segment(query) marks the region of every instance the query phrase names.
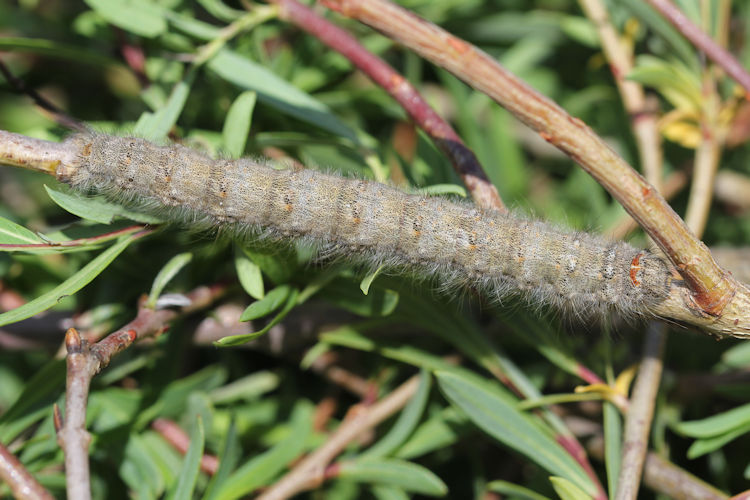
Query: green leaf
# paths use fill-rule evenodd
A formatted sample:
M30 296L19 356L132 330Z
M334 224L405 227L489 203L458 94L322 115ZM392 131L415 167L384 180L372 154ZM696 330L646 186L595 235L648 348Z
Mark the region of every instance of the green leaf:
M428 469L414 463L393 459L370 459L360 461L344 462L340 463L338 478L353 481L388 485L400 487L407 491L432 496L443 496L448 493L448 488L442 480Z
M210 393L211 402L217 405L229 404L238 401L250 401L258 399L260 396L277 388L280 382L279 376L269 371L259 371L236 380L231 383L216 389Z
M176 123L186 103L196 73L194 70L188 72L184 78L174 86L165 106L154 113L144 112L138 121L134 130L135 135L147 138L151 140L159 140L165 138Z
M167 24L164 18L164 10L157 3L144 0L84 0L86 4L94 10L108 22L125 30L144 37L153 38L165 32L167 28Z
M0 217L0 244L34 244L43 243L43 240L38 237L34 232L5 218Z
M687 455L689 459L694 459L718 449L737 438L749 432L750 432L750 422L748 422L743 425L732 429L727 432L710 437L699 439L692 444L688 450Z
M244 334L224 337L215 342L214 345L224 347L239 345L250 341L265 334L274 326L284 319L286 316L294 307L297 303L297 299L299 292L296 288L292 290L280 312L261 330L248 334Z
M205 436L203 424L203 419L197 414L190 437L190 444L176 483L168 496L168 500L192 500L193 494L200 471L200 467L205 443Z
M255 457L237 469L224 483L212 500L232 500L249 494L256 489L266 485L278 475L291 461L299 456L305 448L305 444L312 430L312 408L308 403L302 402L295 406L291 418L291 433L281 442L266 452Z
M330 112L327 106L295 87L266 68L228 49L223 49L207 63L208 68L224 79L243 88L257 92L260 100L282 112L341 136L346 137L354 142L358 142L353 131Z
M63 192L49 187L45 185L45 189L52 200L63 209L81 218L104 224L110 224L115 216L121 216L141 223L154 224L161 223L162 220L153 216L128 210L121 206L111 202L100 196L91 197L87 197L73 191L67 192Z
M372 496L377 500L409 500L409 495L401 488L393 486L380 484L376 484L371 487Z
M50 291L13 310L0 314L0 326L16 322L30 317L54 306L64 297L74 294L93 280L123 251L139 236L132 235L120 240L99 255L68 279Z
M556 477L552 476L550 480L556 492L561 500L583 500L592 499L593 497L582 490L575 484L567 479L560 477Z
M750 342L744 342L730 348L723 353L722 358L723 363L732 368L743 369L748 366L750 366Z
M610 494L610 498L614 498L614 495L617 490L617 486L621 462L622 424L620 415L616 407L611 403L605 402L603 406L603 415L605 458L605 463L607 475L608 487Z
M412 459L440 449L446 449L457 441L461 435L473 430L473 426L469 425L467 418L454 407L448 406L418 427L410 438L395 453L396 458Z
M14 440L20 432L49 414L49 409L54 401L59 397L60 391L64 389L66 368L64 359L54 359L44 365L34 373L24 386L22 391L15 401L0 417L0 442L8 443Z
M189 252L185 252L177 255L171 259L167 263L159 272L155 278L146 305L150 308L154 308L158 299L166 285L170 282L179 271L192 260L192 254Z
M627 79L641 83L656 88L674 107L683 111L701 111L703 97L701 91L701 84L699 76L693 73L686 67L676 62L668 62L652 56L643 55L636 58L636 66L627 74Z
M364 317L381 317L390 315L395 309L398 304L399 298L398 292L389 289L375 288L368 291L368 295L353 292L351 284L348 280L335 280L321 291L319 295L336 305Z
M390 431L375 444L359 456L358 460L368 460L389 455L400 446L412 433L417 425L426 405L430 390L430 372L422 370L419 387L416 393L411 399L400 415L398 419Z
M707 438L724 434L739 427L743 427L750 424L750 403L749 403L723 413L718 414L704 419L693 421L680 423L676 425L676 431L689 437Z
M374 280L385 266L381 265L374 271L370 273L364 278L362 280L360 284L360 288L364 295L368 295L370 286Z
M216 472L213 476L206 490L203 500L215 500L219 491L223 488L232 471L235 469L241 454L237 432L236 422L233 417L229 424L229 427L225 435L221 453L219 457L219 466Z
M539 424L517 409L511 395L499 387L463 374L439 371L435 375L444 394L451 403L462 410L477 426L494 438L532 460L553 474L558 474L573 481L588 492L595 493L594 485L580 466L549 434L540 432Z
M487 484L487 490L501 494L515 500L549 500L549 498L544 496L529 489L503 480L495 480Z
M245 252L239 249L235 250L235 266L238 278L244 290L252 297L257 300L263 299L265 294L261 268L250 259Z
M245 91L237 97L230 107L225 120L222 134L225 149L227 154L234 158L239 158L243 154L250 129L252 116L257 98L257 94L252 91Z
M252 303L245 309L240 318L241 322L249 321L261 318L273 312L283 305L288 299L293 289L290 285L280 285L267 293L262 299Z

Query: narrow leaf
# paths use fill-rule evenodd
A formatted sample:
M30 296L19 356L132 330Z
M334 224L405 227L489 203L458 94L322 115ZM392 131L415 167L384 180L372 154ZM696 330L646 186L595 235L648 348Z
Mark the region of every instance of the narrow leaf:
M256 264L242 251L238 249L235 253L235 266L238 278L244 290L252 297L257 300L263 299L265 294L261 268Z
M409 462L393 459L375 459L341 463L338 476L339 478L353 481L397 486L407 491L432 496L443 496L448 493L448 488L442 480L429 470L419 465Z
M499 387L477 380L464 374L439 371L435 373L441 389L449 401L463 411L477 426L496 439L532 460L553 474L559 474L574 481L588 492L595 492L594 486L580 466L565 450L546 433L539 432L539 425L528 416L519 411L512 402L511 396Z
M291 418L291 432L287 438L269 450L250 460L230 475L213 499L218 500L233 500L249 494L256 489L267 484L277 476L290 462L301 454L304 449L306 441L312 430L312 409L309 404L304 403L296 405Z
M0 244L31 244L44 243L35 233L28 229L5 218L0 217Z
M358 460L367 460L380 457L387 456L401 445L413 432L423 412L426 405L430 390L430 373L423 369L420 378L420 384L418 390L401 413L397 421L387 434L374 445L362 454Z
M140 236L132 235L122 239L104 251L72 276L50 291L13 310L0 314L0 326L16 322L33 316L56 305L62 298L74 294L93 280L131 243Z
M288 285L281 285L268 292L263 298L249 305L242 314L240 318L242 322L254 320L265 316L273 312L283 305L287 300L292 291L292 287Z
M220 339L214 343L214 345L224 347L239 345L248 342L265 334L274 326L284 319L286 316L294 307L297 303L297 298L300 292L296 289L293 289L280 312L261 330L248 334L229 336Z
M192 259L192 253L186 252L177 255L171 259L167 263L159 272L155 278L147 302L147 306L151 308L155 307L157 300L165 287L183 267L189 263Z
M247 138L250 130L252 114L257 98L257 94L252 91L245 91L237 97L228 110L223 129L223 137L224 147L227 153L233 158L239 158L244 151Z
M144 0L84 0L86 4L94 10L108 22L120 28L138 35L150 38L156 37L166 31L167 25L163 15L163 9L156 3Z
M190 436L190 444L176 483L167 498L170 500L191 500L200 471L200 467L205 443L205 436L203 424L203 419L197 414Z
M560 477L551 477L550 480L556 492L561 500L583 500L592 499L593 497L582 490L575 484L567 479Z

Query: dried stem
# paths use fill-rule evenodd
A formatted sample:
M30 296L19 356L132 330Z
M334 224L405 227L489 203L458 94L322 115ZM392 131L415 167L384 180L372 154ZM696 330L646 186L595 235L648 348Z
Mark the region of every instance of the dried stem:
M85 427L87 401L90 384L93 377L109 364L113 356L130 346L135 340L159 334L165 330L167 324L178 316L206 306L214 299L221 290L201 287L188 294L190 305L178 311L166 309L155 310L145 307L145 299L141 301L136 318L120 329L93 345L83 340L75 329L71 328L66 332L65 343L68 354L67 363L65 418L59 417L59 410L56 411L56 428L58 432L58 441L65 454L66 482L68 499L87 500L91 498L88 450L91 438Z
M436 145L448 158L463 181L475 202L481 207L495 209L503 212L507 211L496 188L488 178L475 154L466 146L451 126L432 109L414 87L401 75L383 60L369 51L347 32L318 15L296 0L269 0L279 6L281 17L309 33L334 50L342 54L392 96L404 109L418 126L433 140Z
M728 496L711 485L681 468L654 452L648 452L645 461L643 472L643 483L655 492L663 494L670 498L682 500L698 499L705 500L727 500ZM599 460L604 460L604 441L602 435L598 435L587 443L587 450L591 455Z
M750 177L741 173L724 169L716 174L714 186L714 196L719 200L730 205L734 208L744 212L750 209Z
M663 369L663 354L665 347L667 332L665 324L653 321L649 323L644 343L644 353L640 368L627 413L622 446L623 452L615 500L631 500L637 498L638 491L648 448L651 425L654 412L654 403L658 391Z
M69 116L60 110L56 106L33 89L28 88L24 81L14 76L1 59L0 62L0 71L11 86L19 93L29 96L40 108L49 113L56 122L70 129L79 131L80 132L85 131L85 127L83 123Z
M750 317L746 314L750 307L750 291L735 280L716 263L706 246L694 236L686 225L649 183L639 175L584 123L572 117L552 101L536 92L479 49L385 0L324 0L327 5L376 28L430 60L450 71L473 87L487 94L547 140L574 159L619 201L660 247L676 267L689 289L688 293L675 292L667 302L654 309L657 314L667 316L667 311L681 304L686 315L676 318L694 324L698 322L719 335L738 330L750 332Z
M55 498L44 488L37 481L18 459L3 445L0 442L0 477L8 486L14 497L19 500L52 500Z
M414 376L381 400L369 407L363 407L359 405L352 407L344 421L322 446L296 464L293 469L261 495L257 500L280 500L289 498L296 494L316 487L325 480L325 470L329 463L353 441L364 432L371 429L405 406L417 390L419 383L419 376Z
M625 109L629 117L640 155L640 163L646 178L661 193L662 161L661 142L657 124L657 114L658 104L647 99L641 83L625 79L633 67L633 54L622 42L618 33L610 21L605 7L600 0L578 0L587 17L593 22L596 27L603 50L613 75Z
M678 194L686 185L689 177L682 171L677 170L671 173L667 176L663 183L663 187L660 192L665 199L669 200ZM616 239L625 239L628 235L639 227L636 221L627 214L623 214L621 218L616 221L605 233Z
M686 38L696 47L705 53L708 58L721 67L737 82L745 89L746 95L750 95L750 75L732 55L729 51L722 47L693 23L669 0L646 0L655 9L667 20Z

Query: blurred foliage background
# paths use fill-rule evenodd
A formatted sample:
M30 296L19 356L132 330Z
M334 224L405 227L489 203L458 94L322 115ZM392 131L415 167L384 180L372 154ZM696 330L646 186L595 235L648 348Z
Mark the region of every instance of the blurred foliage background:
M185 294L199 285L220 286L227 291L206 310L178 319L165 335L125 350L94 382L88 409L94 498L158 498L173 493L188 475L197 481L192 498L239 498L276 481L297 457L320 446L353 404L385 395L421 369L421 389L406 409L351 445L339 459L343 468L309 496L313 498L402 498L409 494L471 498L536 498L520 486L552 499L572 491L595 493L592 481L554 439L582 432L581 442L605 438L608 451L591 462L605 489L611 490L616 477L621 421L602 388L587 402L573 392L585 367L611 383L640 359L643 325L619 324L605 331L516 303L493 304L468 292L457 298L435 291L431 283L382 274L366 276L357 267L318 265L307 248L257 246L169 225L133 243L99 270L83 267L114 244L97 238L68 251L0 253L0 309L12 311L82 273L94 281L34 318L3 326L0 332L0 440L57 496L64 496L62 457L52 426L52 403L62 404L65 372L59 349L65 327L75 326L92 339L112 331L134 317L139 296L149 292L164 265L176 272L163 290ZM221 156L267 156L305 166L387 181L406 189L432 187L437 193L462 193L450 165L393 100L342 57L260 5L247 12L239 2L162 0L20 0L0 3L0 52L12 74L68 114L102 131L168 137ZM629 124L593 26L572 0L406 0L399 3L493 55L509 69L595 129L632 165L639 163ZM620 206L584 172L483 95L373 31L321 8L323 13L404 74L473 149L507 204L516 211L577 228L607 233L624 215ZM746 489L750 475L750 406L750 349L743 343L714 340L676 326L670 336L650 446L655 452L727 493ZM664 122L666 172L690 172L697 124L690 103L700 89L701 57L639 0L606 3L614 23L636 48L638 78L658 93L664 112L683 111L673 122ZM60 202L68 192L49 177L9 168L0 168L0 213L5 243L61 241L110 233L143 220L113 208L111 220L90 214L91 202L77 199ZM0 129L57 141L69 132L6 79L0 79ZM750 220L742 207L718 199L713 206L704 240L711 245L746 246L750 237ZM746 117L730 80L720 86L735 140L723 153L721 170L750 175L749 152L743 134ZM221 472L209 477L169 445L153 422L172 419L221 461ZM750 3L731 4L729 45L747 68ZM189 64L224 35L221 28L242 18L247 26L198 65ZM213 340L269 329L255 343L216 348ZM531 402L519 407L520 399L496 380L501 373ZM697 1L684 0L678 4L695 19L700 13ZM678 213L685 212L687 189L671 200ZM711 12L720 12L729 2L712 1ZM642 246L646 238L636 233L631 241ZM643 499L658 496L644 488ZM722 421L702 420L721 413Z

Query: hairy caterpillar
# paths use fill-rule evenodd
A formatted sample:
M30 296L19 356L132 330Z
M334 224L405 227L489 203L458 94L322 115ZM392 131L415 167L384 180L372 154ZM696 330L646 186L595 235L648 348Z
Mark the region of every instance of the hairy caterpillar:
M565 231L540 221L521 219L446 199L409 194L377 182L339 177L310 170L276 170L251 160L216 160L182 145L158 146L143 139L79 133L65 141L76 153L57 168L57 178L79 190L89 190L156 209L167 209L198 225L227 227L240 231L254 230L276 237L292 238L305 237L323 246L327 253L436 274L446 282L477 286L499 299L511 293L522 293L530 302L549 304L582 316L615 310L627 316L639 315L667 298L673 275L667 262L649 252L584 233Z

